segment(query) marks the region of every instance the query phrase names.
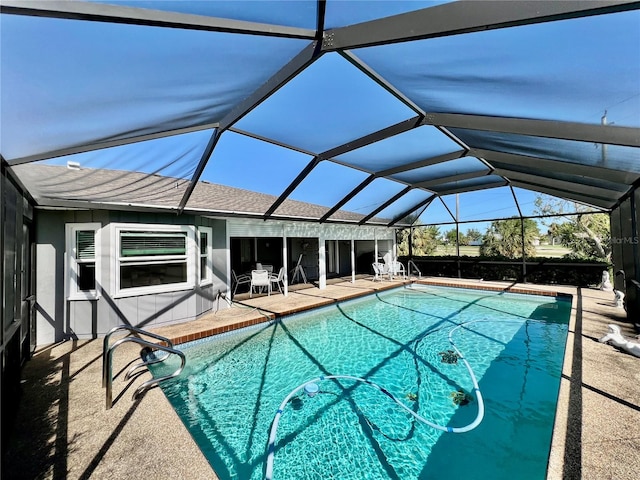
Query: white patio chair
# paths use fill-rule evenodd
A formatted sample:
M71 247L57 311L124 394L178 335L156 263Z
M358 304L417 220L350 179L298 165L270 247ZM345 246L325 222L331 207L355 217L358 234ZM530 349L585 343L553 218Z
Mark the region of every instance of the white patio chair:
M273 272L273 265L263 264L257 261L255 270L266 270L271 275Z
M396 260L391 263L390 270L392 276L400 275L403 279L407 276L405 267L404 266L401 262Z
M268 295L272 294L271 293L271 281L267 270L252 270L251 275L250 298L252 298L254 288L259 288L261 294L263 287L267 287Z
M234 270L231 270L232 276L232 284L233 292L232 297L235 296L238 286L244 284L250 284L251 282L251 278L250 276L246 274L242 274L239 276L237 276Z
M373 262L372 265L374 272L374 277L373 281L382 281L382 276L384 275L388 275L390 280L391 278L391 274L388 268L388 265L378 262Z
M380 269L380 264L376 262L375 262L371 264L374 272L374 276L373 280L374 282L382 279L380 278L381 274Z
M280 293L283 293L283 288L284 274L285 270L284 267L281 267L277 275L270 274L270 278L271 284L275 283L279 289Z

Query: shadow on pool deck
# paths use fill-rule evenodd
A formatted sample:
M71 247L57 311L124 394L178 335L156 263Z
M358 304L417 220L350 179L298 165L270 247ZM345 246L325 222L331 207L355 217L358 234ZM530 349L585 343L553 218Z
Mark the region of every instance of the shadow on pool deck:
M139 401L130 401L134 388L150 376L146 373L129 386L122 379L122 371L137 355L139 348L128 343L119 348L114 360L114 372L120 376L114 381L114 397L119 396L111 410L105 410L104 391L101 387L101 340L71 341L40 348L23 369L21 403L2 464L2 479L81 479L94 478L127 479L151 476L155 478L216 479L215 474L160 389L151 390ZM614 306L612 293L569 287L512 284L433 278L423 281L478 288L517 289L541 293L557 292L573 295L572 316L567 344L548 473L548 479L635 479L640 468L640 441L636 426L640 424L640 389L638 378L640 359L596 341L607 332L607 323L619 324L625 336L633 336L632 326L624 320L624 312ZM323 290L313 288L293 291L285 298L280 293L243 300L237 308L208 314L195 321L153 330L186 341L204 331L219 329L226 331L286 314L401 285L403 282L372 282L369 278L329 285Z

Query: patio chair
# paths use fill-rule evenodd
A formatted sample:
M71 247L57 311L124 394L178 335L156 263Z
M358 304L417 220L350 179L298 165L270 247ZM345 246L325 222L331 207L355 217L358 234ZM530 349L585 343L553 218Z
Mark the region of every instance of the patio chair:
M398 275L402 276L403 279L407 277L406 270L403 264L399 261L395 260L396 261L391 262L390 271L391 275L394 276Z
M250 276L246 274L242 274L238 277L233 269L231 270L232 276L232 286L233 290L232 299L234 295L235 296L237 289L239 285L248 284L252 283L251 282L251 278Z
M273 273L273 265L263 264L257 261L255 270L267 270L270 275Z
M281 267L277 275L270 275L270 280L272 284L275 283L279 289L280 293L284 293L283 292L284 283L283 285L284 278L284 274L285 270L284 267Z
M250 298L252 298L254 288L259 288L261 294L263 287L267 287L268 295L272 294L271 293L271 281L267 270L252 270L251 275Z
M374 277L373 281L381 281L383 275L388 275L390 280L391 278L391 272L390 272L387 264L382 263L378 262L373 262L372 265L374 272Z

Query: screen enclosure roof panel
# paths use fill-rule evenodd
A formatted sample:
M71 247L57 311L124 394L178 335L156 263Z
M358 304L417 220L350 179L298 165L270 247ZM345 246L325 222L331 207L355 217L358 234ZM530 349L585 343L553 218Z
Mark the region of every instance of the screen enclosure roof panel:
M527 207L532 192L607 211L619 205L640 181L640 3L627 0L484 2L413 1L156 1L35 1L4 0L0 6L0 125L0 153L3 161L42 205L119 208L153 208L249 217L396 226L428 222L429 212L443 222L458 208L459 221L480 221L500 212L473 210L474 204L496 206L492 195L501 192L510 214L535 215L535 208ZM57 187L50 181L53 170L64 178Z

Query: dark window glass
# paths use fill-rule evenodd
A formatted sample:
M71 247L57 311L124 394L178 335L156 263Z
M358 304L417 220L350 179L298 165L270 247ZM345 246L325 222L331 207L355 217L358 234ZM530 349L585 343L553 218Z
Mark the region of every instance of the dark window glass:
M136 265L122 265L120 269L120 289L160 285L183 283L187 282L187 261L178 263L167 263Z
M79 291L91 291L96 289L95 267L95 263L79 263L77 271L78 273L78 279L77 283Z
M207 254L208 240L208 236L206 233L202 232L200 234L200 252L203 256Z
M201 257L200 260L200 279L204 281L207 277L207 258L205 257Z

